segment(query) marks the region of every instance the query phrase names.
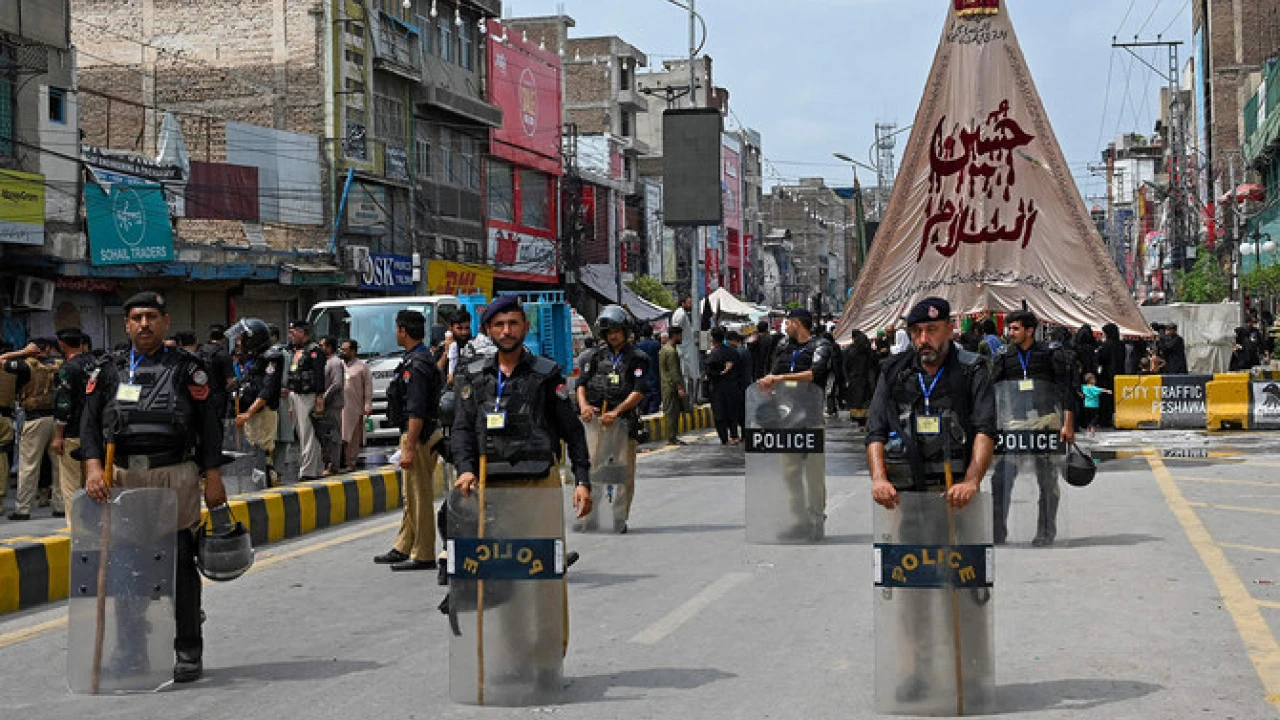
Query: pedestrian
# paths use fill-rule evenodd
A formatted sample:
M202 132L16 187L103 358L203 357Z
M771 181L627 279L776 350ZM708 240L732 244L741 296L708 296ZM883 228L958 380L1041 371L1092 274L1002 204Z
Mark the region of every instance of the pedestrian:
M890 354L897 355L905 352L910 349L911 343L906 329L901 325L891 325L889 330L894 339Z
M662 406L667 443L670 447L684 444L679 438L679 419L688 409L688 390L683 374L679 348L683 339L683 328L678 325L673 325L667 330L668 340L660 350L659 361L660 378L662 390Z
M195 531L201 520L201 474L205 504L212 510L227 504L226 493L221 478L223 427L212 404L208 373L198 357L182 350L169 351L162 347L170 322L163 296L145 291L129 298L123 305L131 348L97 365L89 378L81 432L82 452L86 465L86 493L98 502L110 501L112 487L124 490L139 488L171 488L177 495L178 516L174 607L176 622L174 682L183 683L199 679L203 672L201 581L196 562L197 544ZM113 486L105 483L104 467L108 442L115 444ZM147 594L152 588L136 588L131 592Z
M317 431L320 437L325 476L334 475L343 465L342 435L343 412L345 405L345 374L346 368L339 351L337 340L331 336L324 336L321 341L321 347L325 357L324 373L325 383L322 398L322 415L318 418Z
M360 452L364 448L366 420L372 415L373 386L371 371L367 363L358 356L359 346L355 339L347 339L342 342L340 352L345 371L344 391L345 395L342 416L343 470L349 472L354 471Z
M852 419L865 427L869 407L879 375L879 360L869 339L862 331L854 329L851 334L851 342L842 355L846 385L845 401Z
M1096 375L1099 371L1098 364L1098 345L1092 329L1090 325L1086 324L1081 326L1074 336L1071 344L1084 373L1092 373Z
M288 332L291 356L286 377L286 386L289 391L289 402L290 414L300 447L300 459L299 476L302 481L320 479L324 469L321 447L314 423L313 415L324 416L324 399L321 394L326 387L324 354L317 344L311 341L310 326L304 319L291 320Z
M832 418L838 415L845 393L846 379L844 374L843 351L829 330L824 330L819 334L823 340L830 344L832 355L830 366L831 370L828 376L826 391L826 416Z
M646 398L642 406L642 416L659 412L661 408L661 388L659 374L657 370L659 363L659 354L662 346L660 342L654 338L653 327L647 323L641 323L639 330L639 340L637 344L637 349L644 353L649 360L649 372L645 373L649 386L645 389Z
M1001 351L1003 343L997 333L997 326L994 320L990 318L986 318L981 323L982 340L986 341L993 357Z
M746 347L741 333L730 329L726 334L726 341L730 347L737 351L738 357L734 367L737 378L738 391L735 397L735 420L737 424L737 432L740 439L744 437L746 416L745 392L754 382L754 363L750 350ZM747 329L752 328L748 324Z
M228 417L227 404L232 395L235 384L234 365L225 335L226 326L220 323L210 324L207 342L199 346L196 352L204 362L210 379L211 391L216 394L213 402L218 409L220 417Z
M57 459L51 448L56 422L54 418L54 402L56 379L62 361L54 357L55 341L38 337L21 350L0 355L4 370L16 377L18 407L24 412L18 440L19 459L15 511L8 516L12 521L23 521L31 519L32 506L36 503L40 485L42 465L47 455L50 469L56 466ZM62 494L55 480L50 490L53 517L65 517L65 510Z
M1261 354L1250 330L1247 326L1235 328L1235 339L1229 364L1229 371L1248 371L1261 363Z
M886 329L878 329L876 333L876 337L873 344L877 355L882 361L888 358L891 354L892 342L889 338ZM888 328L892 330L892 324Z
M1034 340L1039 318L1030 311L1020 310L1009 314L1005 320L1009 341L993 359L992 385L998 387L1000 383L1014 383L1018 386L1009 396L1020 399L1029 387L1023 384L1029 381L1050 386L1054 395L1046 397L1033 390L1026 402L1043 417L1046 409L1036 402L1042 398L1055 401L1061 412L1060 438L1064 444L1074 442L1076 393L1079 380L1072 368L1074 359L1064 353L1064 349ZM1039 490L1037 531L1032 541L1033 546L1053 545L1057 529L1056 520L1061 491L1053 458L1048 455L1035 455L1036 477ZM1007 522L1013 488L1018 471L1016 461L1009 455L996 462L993 478L994 542L1003 545L1007 536Z
M1089 372L1084 374L1084 381L1081 387L1081 394L1083 405L1082 415L1080 426L1086 428L1091 436L1096 434L1098 423L1098 414L1100 406L1100 397L1113 392L1097 385L1097 379L1095 373Z
M722 445L737 444L741 442L740 425L736 420L737 399L741 392L735 367L738 360L737 350L727 347L725 330L721 327L715 327L710 331L711 347L705 363L709 383L710 401L716 429Z
M64 361L56 376L54 402L55 426L51 449L58 459L58 477L64 504L69 502L75 493L84 488L84 475L82 463L77 452L80 447L80 428L89 373L98 361L88 353L88 339L78 327L60 329L55 335Z
M237 413L235 417L235 427L243 433L245 442L260 453L256 465L265 475L268 488L279 485L274 452L278 438L278 413L282 395L282 384L285 373L285 355L273 344L267 324L259 318L244 318L224 332L228 342L238 345L241 368L235 390Z
M1121 339L1118 326L1113 323L1107 323L1102 328L1104 340L1097 352L1098 374L1098 386L1113 392L1105 394L1101 399L1099 418L1099 427L1114 427L1114 401L1115 379L1118 375L1124 374L1125 356L1125 347Z
M418 311L403 309L396 314L396 340L404 353L388 387L388 420L401 429L399 466L404 472L404 505L401 527L391 550L374 558L375 563L390 565L393 572L436 569L434 492L433 478L438 455L434 447L440 437L438 420L444 377L432 360L425 344L425 317Z
M813 320L810 311L801 308L789 311L784 326L786 337L779 345L774 354L774 363L770 373L759 381L760 388L767 391L777 384L784 382L809 382L825 389L828 376L836 359L834 345L824 338L812 334ZM824 537L826 498L825 475L802 472L784 472L791 511L796 523L797 531L817 539Z
M682 341L678 348L682 366L681 370L691 397L695 398L700 397L701 392L698 386L698 381L701 376L697 346L697 332L693 320L693 298L686 293L681 299L679 307L673 312L671 319L671 327L680 327L682 332ZM703 324L707 323L711 316L710 312L704 312L701 319Z
M752 359L752 381L758 380L769 372L774 346L774 342L770 330L770 326L767 320L761 319L756 326L756 332L748 338L747 343Z
M587 359L582 367L576 391L580 419L584 425L599 421L602 430L621 423L628 439L622 456L615 458L617 463L626 467L628 475L625 485L625 501L614 504L614 526L626 532L631 507L634 502L637 435L641 418L638 409L644 401L651 371L648 356L629 342L630 319L625 311L616 304L603 309L596 321L596 331L602 343ZM593 456L592 465L599 464Z
M1163 333L1159 339L1160 343L1160 354L1166 364L1164 374L1185 374L1189 372L1186 355L1185 341L1178 333L1178 325L1174 323L1167 323L1163 329Z

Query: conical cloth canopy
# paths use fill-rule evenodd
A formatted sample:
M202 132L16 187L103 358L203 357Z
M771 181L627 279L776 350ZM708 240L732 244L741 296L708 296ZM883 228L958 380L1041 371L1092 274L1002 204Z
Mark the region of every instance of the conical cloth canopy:
M1002 0L948 0L952 5L886 213L866 264L835 332L840 341L847 342L853 329L869 332L896 322L920 299L931 296L946 297L956 314L975 315L1021 309L1023 302L1044 321L1071 327L1116 323L1124 336L1143 336L1152 334L1103 245L1075 185L1031 77Z

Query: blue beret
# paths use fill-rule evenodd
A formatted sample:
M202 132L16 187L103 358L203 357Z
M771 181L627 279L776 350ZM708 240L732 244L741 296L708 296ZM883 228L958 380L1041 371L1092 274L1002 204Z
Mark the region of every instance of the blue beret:
M482 325L488 325L495 316L501 313L512 312L519 312L524 315L523 309L518 297L514 295L503 295L496 298L487 308L482 317L481 322Z
M798 319L812 321L812 314L809 310L802 308L796 308L791 310L787 313L786 317L790 319Z
M920 323L944 320L951 320L951 309L947 300L937 297L930 297L922 300L914 306L905 319L908 326Z

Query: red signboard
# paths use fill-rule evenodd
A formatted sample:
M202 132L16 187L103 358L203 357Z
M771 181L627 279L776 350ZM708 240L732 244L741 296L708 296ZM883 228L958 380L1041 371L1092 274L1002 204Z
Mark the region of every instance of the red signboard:
M723 223L724 227L732 232L741 230L742 223L741 188L741 163L739 153L727 146L722 145L722 185L724 214Z
M259 185L258 168L249 166L191 161L190 166L190 175L185 192L186 218L194 219L236 220L254 222L259 221Z
M536 44L524 41L522 34L506 29L498 21L490 20L488 24L488 75L489 101L503 110L503 126L493 132L492 154L518 164L536 168L557 176L561 176L561 126L562 120L561 61L557 53L539 48Z

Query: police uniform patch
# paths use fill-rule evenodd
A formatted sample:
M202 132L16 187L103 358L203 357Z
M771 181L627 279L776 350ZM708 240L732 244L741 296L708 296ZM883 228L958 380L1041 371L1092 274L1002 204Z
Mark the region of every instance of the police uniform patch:
M92 394L96 388L96 384L100 369L96 368L90 372L86 387L86 394Z
M633 373L636 378L642 377L644 373L643 369L639 368L636 368Z
M567 400L569 397L568 389L566 384L560 384L556 389L556 393L557 397L563 400Z
M463 400L467 400L470 399L472 393L472 389L470 385L464 385L461 389L460 393Z
M268 363L264 373L269 374L267 375L273 374L277 371L274 363Z
M203 370L198 369L193 372L191 377L192 381L195 385L207 385L208 379L207 373Z
M188 385L188 390L192 398L198 401L205 401L209 396L210 390L207 384L205 385Z
M407 369L403 372L403 377L406 381L407 380L411 379L411 371Z

